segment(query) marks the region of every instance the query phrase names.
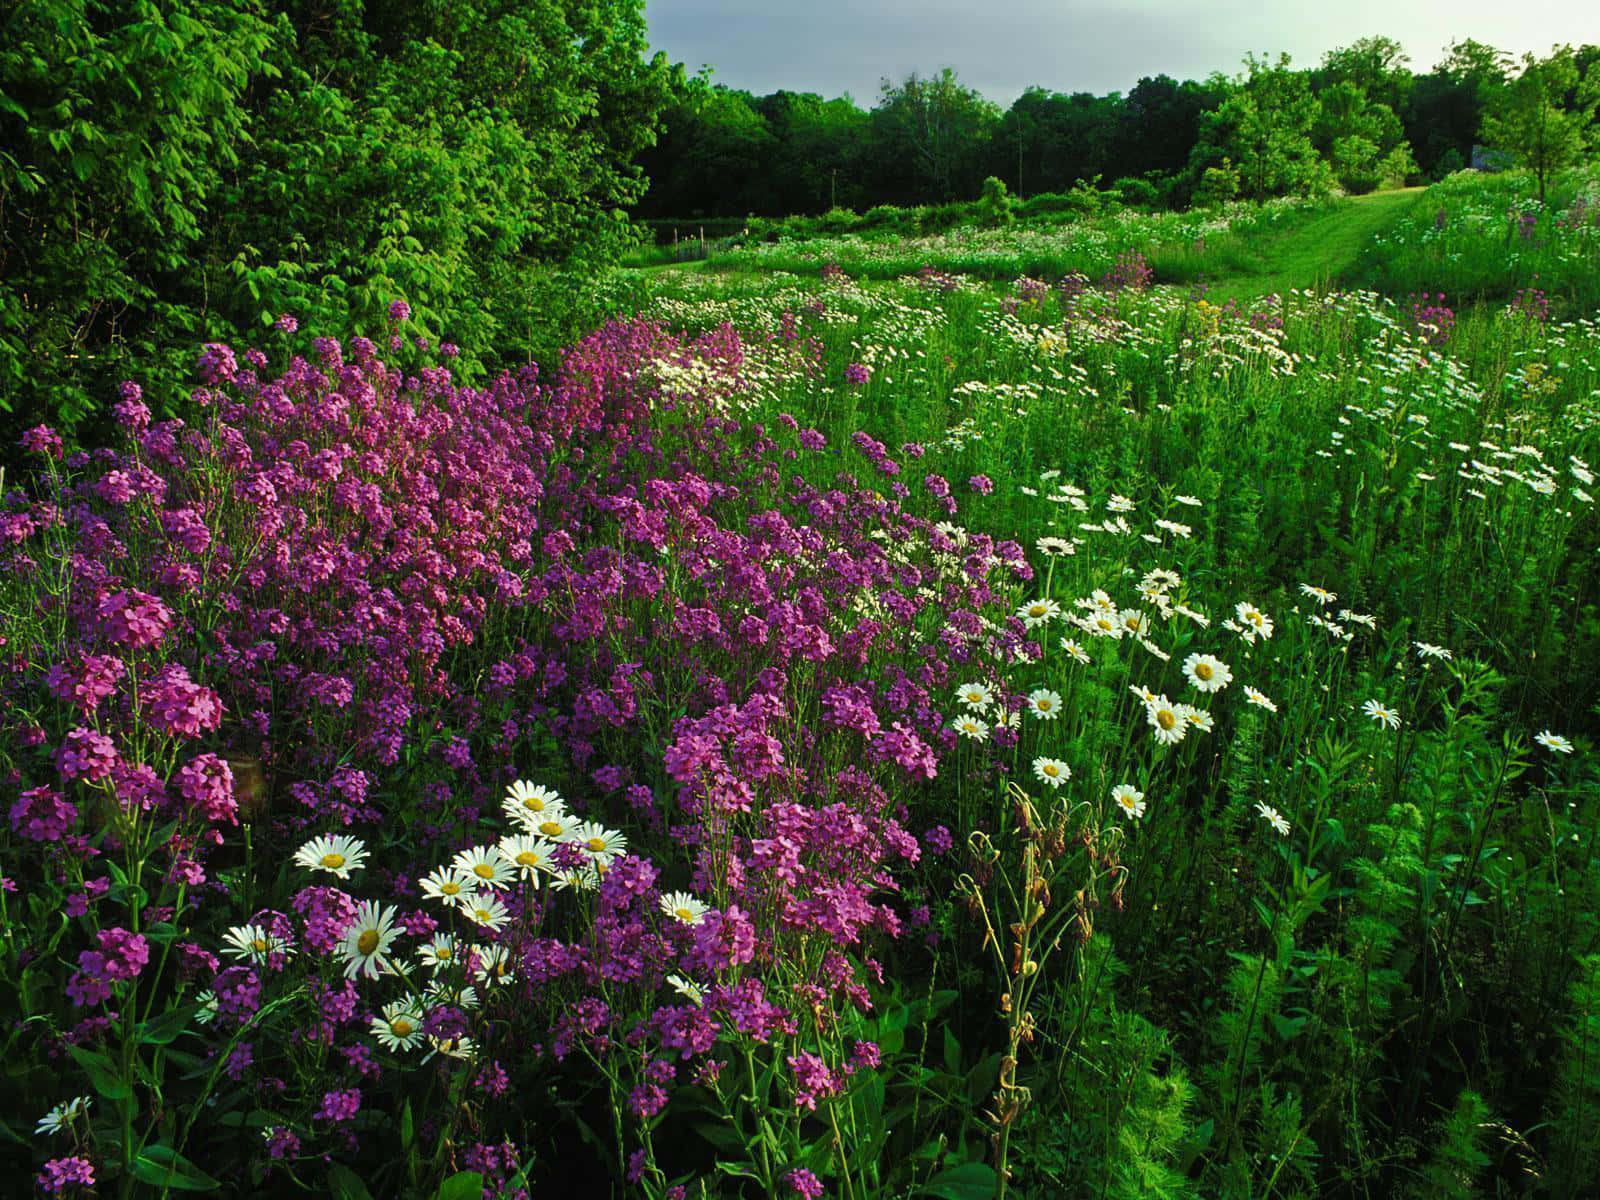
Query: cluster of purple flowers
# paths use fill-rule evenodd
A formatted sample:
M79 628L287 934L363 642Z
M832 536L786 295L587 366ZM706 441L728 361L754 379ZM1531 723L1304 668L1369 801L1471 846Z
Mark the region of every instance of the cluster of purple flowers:
M1115 263L1101 278L1101 286L1108 290L1135 289L1146 289L1154 283L1154 270L1139 251L1128 251L1119 255Z
M730 1037L780 1044L812 1104L827 1101L853 1072L877 1067L876 1047L833 1067L807 1047L839 1013L869 1008L880 946L901 933L900 886L923 847L905 827L911 790L933 779L954 741L939 704L953 665L1022 644L1005 589L1030 574L1019 546L933 526L959 507L948 480L929 474L916 494L896 477L887 496L852 473L899 476L885 445L863 434L843 459L792 419L754 426L656 383L655 364L675 361L732 386L752 350L727 326L686 341L640 321L610 324L570 349L553 384L529 368L477 390L457 386L444 366L396 372L370 341L321 339L273 375L263 354L210 344L201 357L200 424L152 420L136 385L125 385L116 409L125 446L56 460L60 440L37 429L24 442L47 459L54 491L0 508L0 568L48 593L51 537L73 547L59 643L20 645L0 669L0 734L36 751L19 772L9 822L25 852L5 874L41 882L71 873L110 921L122 910L90 843L154 812L168 834L149 854L145 919L182 926L179 953L154 957L136 919L89 933L65 987L85 1038L109 1036L103 1008L120 987L205 987L218 1054L284 990L290 962L311 972L283 1041L337 1051L314 1090L286 1081L275 1038L254 1032L219 1062L275 1118L259 1152L267 1161L298 1157L303 1137L339 1147L386 1072L366 1032L377 1004L362 983L306 964L332 961L358 914L353 895L324 875L235 913L209 862L251 820L256 853L280 858L307 834L403 817L408 831L380 879L406 937L429 937L438 917L420 910L415 881L448 851L482 841L495 796L537 745L556 755L575 810L628 826L632 847L600 879L592 910L509 894L510 928L490 936L517 980L474 1012L446 1002L430 1006L421 1033L451 1043L490 1021L515 1031L497 1054L559 1061L576 1052L644 1058L628 1109L642 1123L658 1116L680 1074L714 1081ZM719 899L693 922L663 917L668 886ZM494 1060L473 1067L480 1089L503 1092L511 1075ZM668 976L694 981L697 1002L660 1001ZM514 1174L485 1130L483 1162ZM798 986L792 966L821 964Z
M1413 329L1430 345L1438 348L1447 344L1453 332L1456 321L1456 313L1446 303L1446 298L1443 292L1431 297L1425 292L1412 297L1410 313Z

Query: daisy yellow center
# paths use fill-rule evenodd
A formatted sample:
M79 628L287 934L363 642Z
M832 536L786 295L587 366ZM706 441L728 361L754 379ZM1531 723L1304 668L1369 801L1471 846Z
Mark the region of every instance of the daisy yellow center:
M1109 630L1114 628L1114 622L1105 617L1097 618L1096 624L1099 628Z
M452 959L452 949L448 946L440 946L435 951L435 957L440 960L445 961Z
M268 942L264 939L259 937L252 940L250 944L251 949L258 953L262 953L266 952L268 948Z
M1058 768L1053 764L1045 764L1042 768L1043 775L1053 778L1059 774Z
M1194 672L1197 677L1202 680L1208 681L1214 677L1214 669L1208 663L1200 662L1195 665Z
M461 886L456 880L447 880L440 885L440 894L453 896L461 893Z
M1037 709L1042 712L1049 712L1053 706L1049 699L1041 699L1035 702Z
M1045 606L1038 604L1030 606L1030 615L1037 617L1042 615L1047 611Z
M1176 716L1171 710L1163 709L1156 716L1157 722L1163 730L1172 730L1176 725L1177 721Z
M592 852L598 853L606 850L606 843L603 838L595 837L591 837L585 841L586 847Z
M403 1038L409 1037L415 1029L413 1023L405 1018L398 1018L391 1022L391 1031L396 1037Z
M977 692L969 692L967 695L967 699L969 703L978 703L982 698L981 694Z
M679 907L674 909L674 916L680 920L688 923L694 919L694 913L689 909L685 907Z
M320 861L321 866L331 869L338 869L344 866L346 862L345 856L336 852L330 852L323 855Z
M365 929L359 936L356 942L357 952L364 957L369 957L377 951L381 939L378 931L374 929Z
M1134 802L1132 798L1124 795L1118 797L1118 802L1123 808L1131 810L1134 806Z
M482 879L489 879L493 877L495 873L494 867L490 864L485 862L481 862L473 866L473 873Z
M516 861L519 865L530 868L538 866L541 860L539 855L532 851L524 851L516 856Z
M538 828L541 833L552 837L558 836L563 832L563 828L559 822L553 821L545 821Z
M526 809L532 812L538 813L543 811L545 807L544 801L537 797L530 797L523 800L523 804Z

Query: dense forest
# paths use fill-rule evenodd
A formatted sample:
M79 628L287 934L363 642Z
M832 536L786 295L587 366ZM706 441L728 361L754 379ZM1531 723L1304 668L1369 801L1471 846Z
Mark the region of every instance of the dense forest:
M1024 196L1088 185L1117 188L1129 201L1182 206L1193 200L1305 193L1334 186L1358 193L1407 180L1442 177L1471 163L1474 146L1517 143L1502 111L1516 107L1525 78L1560 116L1537 132L1546 143L1554 126L1566 137L1594 107L1588 90L1600 75L1600 45L1521 60L1472 38L1456 42L1428 73L1415 73L1398 41L1371 36L1327 53L1317 67L1298 70L1287 57L1248 56L1239 75L1180 81L1165 75L1142 78L1124 95L1028 88L1004 112L949 70L884 83L875 107L865 111L852 98L780 91L761 96L713 84L705 74L686 81L665 110L661 138L639 159L651 184L636 212L646 218L817 213L835 207L926 204L974 198L991 175Z

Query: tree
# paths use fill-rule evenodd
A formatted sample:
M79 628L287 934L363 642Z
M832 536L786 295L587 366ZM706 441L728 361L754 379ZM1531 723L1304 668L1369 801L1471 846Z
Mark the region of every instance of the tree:
M1542 60L1530 53L1523 55L1521 72L1493 96L1486 115L1485 136L1495 147L1509 152L1536 174L1541 204L1545 201L1549 176L1580 159L1594 121L1595 83L1600 83L1600 73L1591 73L1594 83L1580 76L1572 47L1560 45Z
M921 184L925 194L942 201L977 191L983 152L1000 119L999 108L972 89L960 83L953 69L946 67L936 75L923 77L914 72L897 85L885 80L872 119L875 156L879 168L895 176L909 173L912 184Z
M1244 194L1254 200L1287 193L1312 193L1325 187L1327 172L1310 137L1321 109L1304 73L1291 70L1290 56L1281 54L1277 60L1247 55L1245 71L1228 85L1228 95L1219 107L1202 118L1200 139L1191 158L1191 169L1197 176L1224 156L1237 165Z
M1325 54L1320 73L1325 84L1344 82L1354 85L1369 102L1383 105L1395 113L1404 108L1413 84L1413 76L1407 66L1409 59L1400 44L1392 38L1374 36L1360 39L1349 46L1332 50Z

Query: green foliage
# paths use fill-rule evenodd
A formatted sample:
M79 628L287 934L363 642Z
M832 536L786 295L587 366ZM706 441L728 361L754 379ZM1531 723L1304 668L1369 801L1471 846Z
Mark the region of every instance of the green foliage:
M1010 224L1015 218L1015 201L1009 194L1003 181L991 175L984 182L978 206L985 224L993 226Z
M1433 1151L1406 1195L1417 1200L1470 1200L1482 1194L1477 1184L1492 1161L1483 1150L1491 1120L1488 1108L1481 1096L1470 1090L1463 1090L1449 1114L1436 1126L1432 1140Z
M1600 104L1600 71L1581 76L1575 54L1570 46L1559 46L1543 60L1530 53L1524 55L1520 74L1493 95L1483 129L1487 142L1514 155L1519 163L1531 169L1537 181L1539 201L1545 202L1547 182L1553 174L1577 162L1595 133L1597 108Z
M1194 191L1193 200L1197 205L1212 207L1231 201L1238 196L1242 181L1238 170L1228 156L1224 155L1220 163L1205 168Z
M1200 136L1190 161L1196 173L1225 156L1238 164L1244 195L1257 199L1286 194L1310 195L1326 189L1326 171L1311 138L1321 109L1305 74L1291 70L1289 56L1282 55L1276 60L1247 55L1244 73L1237 77L1221 107L1202 118Z
M1550 1146L1548 1195L1566 1200L1582 1195L1600 1174L1600 1144L1589 1134L1600 1117L1600 955L1590 954L1577 961L1569 994L1570 1019L1560 1030L1562 1053L1559 1071L1551 1096L1550 1121L1546 1136Z
M0 45L0 256L0 405L23 424L43 419L72 428L103 408L118 380L136 372L157 404L174 411L190 374L185 347L206 339L250 338L283 312L330 330L379 329L389 300L407 298L423 331L459 345L463 374L552 352L574 329L549 312L541 262L587 268L610 257L631 238L621 210L639 197L644 181L631 160L650 142L669 76L663 59L644 63L645 29L638 0L512 4L492 0L440 9L393 4L323 9L289 0L188 0L164 5L26 0L6 15Z

